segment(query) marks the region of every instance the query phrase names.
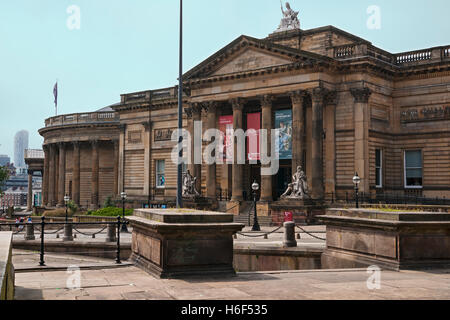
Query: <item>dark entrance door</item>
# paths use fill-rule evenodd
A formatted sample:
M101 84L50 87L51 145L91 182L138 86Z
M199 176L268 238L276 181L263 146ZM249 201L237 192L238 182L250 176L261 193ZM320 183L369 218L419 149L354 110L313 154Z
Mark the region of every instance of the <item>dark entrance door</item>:
M287 190L289 183L291 183L292 175L292 167L287 165L280 165L279 171L276 177L276 189L275 191L276 199L279 199L283 193Z

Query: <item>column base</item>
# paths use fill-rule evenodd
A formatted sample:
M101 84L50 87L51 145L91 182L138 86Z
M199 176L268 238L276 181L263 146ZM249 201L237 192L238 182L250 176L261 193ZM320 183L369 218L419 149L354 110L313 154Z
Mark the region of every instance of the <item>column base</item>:
M257 208L258 216L270 216L271 211L270 208L270 203L271 202L262 200L257 203Z
M227 201L226 207L227 213L230 214L239 215L240 213L241 202L239 201L232 200L228 202Z

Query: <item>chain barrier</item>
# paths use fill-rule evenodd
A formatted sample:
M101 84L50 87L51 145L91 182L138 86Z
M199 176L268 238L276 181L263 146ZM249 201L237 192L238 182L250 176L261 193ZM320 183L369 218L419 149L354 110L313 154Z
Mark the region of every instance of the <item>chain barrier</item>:
M91 236L91 237L101 233L108 227L103 227L100 231L93 233L85 233L81 231L76 228L73 228L74 230L80 234L87 236Z
M297 225L295 226L303 232L309 235L314 238L318 239L319 240L326 241L326 238L321 238L312 234L313 233L308 232L304 229Z
M282 228L284 226L281 226L272 231L268 232L261 233L260 235L255 235L245 234L241 232L238 232L236 233L245 237L247 237L254 238L267 236L276 232Z
M61 228L53 232L45 232L44 230L44 234L49 235L53 234L57 234L58 233L64 229L64 227ZM37 231L41 233L41 229L40 229L36 226L34 226L34 227Z

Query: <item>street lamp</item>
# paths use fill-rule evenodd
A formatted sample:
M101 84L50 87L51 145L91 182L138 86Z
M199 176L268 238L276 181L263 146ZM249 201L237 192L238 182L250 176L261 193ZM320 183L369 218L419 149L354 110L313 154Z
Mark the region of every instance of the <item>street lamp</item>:
M256 198L257 200L257 192L259 189L259 185L256 181L252 184L252 188L254 197L254 222L253 226L252 231L261 231L260 226L258 222L257 211L257 203Z
M68 220L68 202L70 201L70 197L67 195L64 196L65 208L65 221L67 224Z
M357 172L353 178L353 182L355 187L355 195L356 207L358 210L359 206L359 185L361 181L361 179L358 175L358 173Z
M123 223L121 228L121 232L126 233L128 233L128 230L125 221L125 202L127 198L127 196L126 192L122 192L121 195L122 203L122 207L123 211L122 213Z

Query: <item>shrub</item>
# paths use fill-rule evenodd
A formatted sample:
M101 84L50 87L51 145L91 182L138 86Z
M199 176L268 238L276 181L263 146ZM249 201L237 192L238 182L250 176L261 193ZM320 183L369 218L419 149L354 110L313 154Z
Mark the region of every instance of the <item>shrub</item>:
M98 216L113 217L122 216L122 208L112 207L108 207L95 211L89 211L87 215L94 216ZM131 216L133 213L133 209L126 209L125 212L125 216Z
M65 217L65 208L61 208L61 209L50 210L44 211L43 215L41 216L48 217ZM69 211L68 210L68 214L69 218L71 216L71 212Z
M113 201L111 196L108 196L105 201L103 207L104 208L116 207L115 206L115 205L114 201Z

